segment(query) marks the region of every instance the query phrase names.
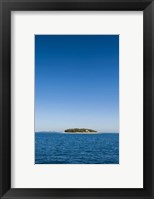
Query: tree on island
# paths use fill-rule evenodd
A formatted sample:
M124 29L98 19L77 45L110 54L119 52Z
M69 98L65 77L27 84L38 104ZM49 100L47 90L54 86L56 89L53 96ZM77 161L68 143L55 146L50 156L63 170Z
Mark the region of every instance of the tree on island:
M96 131L91 129L81 128L73 128L69 129L66 129L65 132L87 132L85 133L92 132L98 132Z

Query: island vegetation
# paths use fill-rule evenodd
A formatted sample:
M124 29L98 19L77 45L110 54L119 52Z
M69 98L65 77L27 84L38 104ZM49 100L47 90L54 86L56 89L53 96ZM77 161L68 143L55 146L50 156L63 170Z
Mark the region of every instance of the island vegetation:
M65 132L74 133L96 133L97 131L91 129L81 128L69 128L71 129L66 129Z

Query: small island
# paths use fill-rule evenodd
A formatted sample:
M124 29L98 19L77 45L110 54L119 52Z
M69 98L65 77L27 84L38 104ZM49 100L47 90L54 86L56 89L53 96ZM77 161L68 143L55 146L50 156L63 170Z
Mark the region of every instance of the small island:
M66 129L65 132L72 133L77 133L90 134L96 133L97 131L91 129L81 128L73 128L69 129Z

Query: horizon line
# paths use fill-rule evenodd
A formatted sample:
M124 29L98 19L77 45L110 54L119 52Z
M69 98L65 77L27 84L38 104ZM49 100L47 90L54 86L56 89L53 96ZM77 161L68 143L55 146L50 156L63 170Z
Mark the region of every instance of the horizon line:
M34 131L35 133L46 132L50 133L51 132L60 133L58 132L62 133L60 132L68 133L64 131L59 131L51 130L53 131L49 130L41 130L39 131ZM96 132L107 133L119 133L119 131L98 131Z

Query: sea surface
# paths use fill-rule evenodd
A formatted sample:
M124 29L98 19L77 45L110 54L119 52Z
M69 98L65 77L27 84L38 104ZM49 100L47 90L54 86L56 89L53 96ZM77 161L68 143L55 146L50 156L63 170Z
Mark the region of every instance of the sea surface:
M40 133L35 133L35 164L119 164L119 134L117 133L109 133L87 134L82 134L52 133L38 132Z

